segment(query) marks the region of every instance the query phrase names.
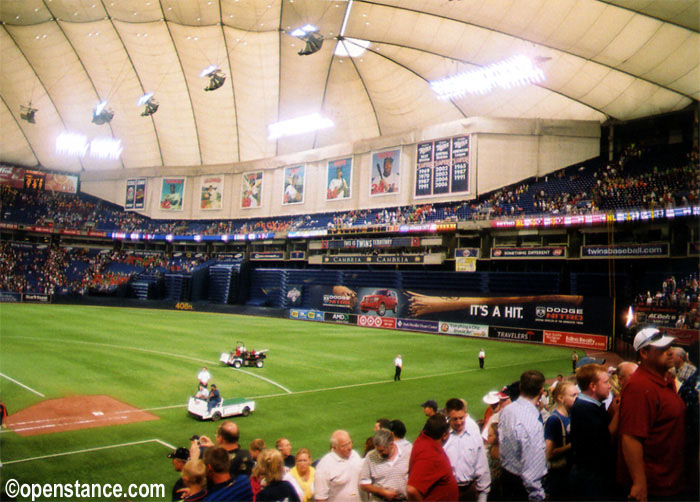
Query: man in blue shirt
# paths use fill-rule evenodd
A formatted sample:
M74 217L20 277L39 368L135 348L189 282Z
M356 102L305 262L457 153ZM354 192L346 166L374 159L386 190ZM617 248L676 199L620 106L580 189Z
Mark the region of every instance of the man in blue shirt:
M536 370L527 370L520 377L520 397L500 412L499 420L500 458L503 469L502 480L505 500L520 500L543 501L545 497L542 481L547 472L543 423L536 405L543 393L545 378L543 374Z
M204 454L203 460L206 466L208 482L208 495L202 500L209 501L246 501L253 500L253 495L249 478L243 474L239 474L233 479L229 472L229 456L227 451L221 447L213 447L207 449Z
M596 364L586 364L576 369L576 380L581 392L575 402L570 413L570 419L572 452L571 491L576 500L610 500L613 496L615 473L615 453L613 438L616 434L619 417L616 407L612 409L613 419L602 403L607 398L610 391L609 374L603 366Z

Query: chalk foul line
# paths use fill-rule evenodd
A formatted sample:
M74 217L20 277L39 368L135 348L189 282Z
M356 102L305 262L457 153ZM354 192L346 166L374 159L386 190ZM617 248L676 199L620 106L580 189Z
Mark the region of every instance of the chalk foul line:
M65 452L20 459L12 460L3 462L3 465L9 465L11 464L28 462L45 459L71 455L117 448L150 443L157 443L174 451L175 447L159 439L149 439L147 440L137 441L105 446L84 449Z
M45 398L46 397L45 395L30 387L0 372L0 376L10 381L31 392L35 394Z

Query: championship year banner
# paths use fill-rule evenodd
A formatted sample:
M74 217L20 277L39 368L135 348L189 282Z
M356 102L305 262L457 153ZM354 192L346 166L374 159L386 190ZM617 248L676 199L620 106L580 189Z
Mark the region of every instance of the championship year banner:
M415 197L425 197L455 193L468 192L469 188L469 148L470 138L468 135L442 139L429 142L418 143L417 148Z

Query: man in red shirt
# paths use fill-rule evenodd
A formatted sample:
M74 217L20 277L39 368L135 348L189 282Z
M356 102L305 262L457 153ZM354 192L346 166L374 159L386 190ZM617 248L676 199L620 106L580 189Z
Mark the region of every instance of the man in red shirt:
M411 501L456 501L459 497L458 486L454 476L450 462L442 446L449 436L449 425L445 416L439 413L428 418L420 435L414 443L409 463L409 475L407 485L407 498Z
M674 365L670 345L675 338L661 334L656 328L643 328L635 337L633 344L641 365L629 379L621 394L619 433L620 437L617 472L620 484L629 488L628 499L645 501L650 498L675 498L680 500L686 489L684 477L684 425L685 405L676 392L674 379L667 371Z

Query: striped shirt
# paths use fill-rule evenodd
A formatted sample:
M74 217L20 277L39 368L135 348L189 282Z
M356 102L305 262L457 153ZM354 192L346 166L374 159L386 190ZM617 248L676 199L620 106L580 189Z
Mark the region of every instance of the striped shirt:
M490 489L491 479L484 443L481 437L478 425L471 417L466 416L464 428L460 433L450 428L450 434L443 448L447 454L451 464L454 475L459 485L469 484L475 482L477 491L489 493Z
M545 449L544 431L539 412L535 406L524 397L520 397L501 411L499 419L500 457L502 467L514 475L520 477L528 494L528 499L534 501L542 501L546 497L542 485L542 479L547 473Z
M376 449L369 452L364 459L360 472L360 485L375 485L382 488L394 490L399 493L400 498L406 498L406 488L408 477L408 473L410 454L410 450L406 449L402 450L398 446L395 458L391 460L383 458ZM374 494L369 494L369 500L376 501L384 500Z

